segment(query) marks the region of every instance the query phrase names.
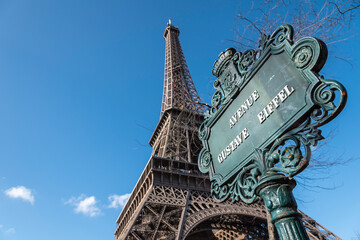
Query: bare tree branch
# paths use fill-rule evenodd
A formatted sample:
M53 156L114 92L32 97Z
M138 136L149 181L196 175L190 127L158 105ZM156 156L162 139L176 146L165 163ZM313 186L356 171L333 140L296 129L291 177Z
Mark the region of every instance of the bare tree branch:
M326 42L330 52L329 57L342 60L352 66L351 59L346 56L342 56L343 53L334 49L337 44L344 42L359 35L360 33L355 34L351 31L360 8L360 0L328 0L320 1L298 0L252 0L249 9L240 9L236 16L234 25L236 38L232 41L236 43L239 51L243 52L250 48L255 49L259 48L258 43L261 37L261 33L270 34L279 26L283 24L291 24L294 28L294 40L296 41L306 36L316 37ZM328 143L334 134L332 131L325 141L319 142L319 145L313 149L313 156L310 165L304 173L297 177L299 185L307 189L332 189L339 186L326 187L318 185L324 179L329 178L330 168L337 166L342 166L355 159L347 157L343 154L336 156L330 157L321 149Z
M275 28L283 24L289 24L293 26L295 30L294 41L306 36L311 36L319 38L331 45L344 41L359 35L353 34L348 30L353 26L353 22L360 7L360 0L336 0L330 1L326 0L322 2L316 1L301 0L297 1L293 0L253 0L250 9L239 11L236 16L235 27L236 40L240 51L244 51L251 46L251 48L258 48L257 43L260 38L259 32L264 33L269 33L274 32ZM338 57L339 60L345 57Z
M341 11L339 6L338 6L336 2L328 2L331 4L335 5L337 10L339 11L339 13L344 15L345 14L348 12L352 11L360 7L360 4L355 5L355 6L345 10L346 11Z

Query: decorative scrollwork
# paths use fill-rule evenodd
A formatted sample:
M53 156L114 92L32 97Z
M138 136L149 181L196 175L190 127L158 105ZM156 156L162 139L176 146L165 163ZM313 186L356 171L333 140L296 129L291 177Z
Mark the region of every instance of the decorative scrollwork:
M232 59L235 63L236 62L242 57L242 53L241 52L237 52L233 55Z
M337 116L341 112L345 105L347 100L347 95L346 90L343 85L336 81L324 79L324 77L320 75L321 83L315 89L313 95L313 101L318 107L314 109L311 115L316 122L316 126L321 126L327 123ZM339 102L336 106L333 101L335 100L336 96L336 92L338 92Z
M232 182L221 187L215 184L216 181L212 181L212 184L222 190L216 191L222 193L221 197L224 200L229 197L231 198L232 202L236 202L241 200L247 203L252 203L258 200L258 196L255 194L255 190L258 184L259 177L263 171L264 167L258 164L264 162L264 154L260 149L256 149L254 159L246 166L242 168L242 169L237 175ZM212 193L214 199L218 199L218 195L215 195L216 192Z
M229 197L231 198L232 202L236 202L241 200L247 203L251 203L259 199L255 194L255 189L258 183L258 177L260 172L259 171L256 164L250 164L242 169L242 170L231 183L226 185L220 186L218 185L217 181L212 181L212 191L211 193L214 199L218 201L223 201Z
M210 166L211 158L211 156L209 152L204 152L202 157L201 159L201 163L202 167L207 168Z
M206 122L204 122L200 125L199 129L199 132L198 136L200 140L204 140L208 138L207 137L209 136L209 128L206 126Z
M319 127L327 123L337 116L345 106L347 98L346 90L339 82L325 79L318 74L326 60L327 54L326 45L319 40L311 37L303 38L293 45L293 28L288 25L282 25L270 35L262 35L259 45L260 50L248 50L243 53L237 52L231 48L220 54L219 58L214 65L213 73L217 78L214 83L215 92L211 100L212 106L205 114L205 120L199 131L199 136L204 146L199 156L199 167L202 172L210 172L211 179L212 197L218 201L223 201L230 197L233 202L241 200L247 203L255 202L258 198L257 187L263 183L264 176L275 174L292 178L304 170L309 164L311 157L311 147L316 146L318 142L324 138ZM250 86L249 82L271 55L279 55L286 51L289 61L294 63L286 65L294 71L299 71L309 85L303 88L304 99L296 98L298 102L302 101L306 103L305 107L299 104L299 114L295 120L286 122L276 132L261 143L258 148L252 149L229 170L218 173L213 164L210 149L210 133L211 129L221 117L221 114L226 113L228 105L236 98L243 87Z
M228 63L231 58L232 60L232 58L236 52L236 50L232 48L227 48L225 52L223 52L219 55L219 59L215 61L214 66L214 68L212 72L216 77L219 77L226 68L226 66Z
M232 74L231 72L228 72L226 76L224 77L222 85L224 90L230 92L234 87L234 86L237 76L236 74Z
M212 158L210 152L208 150L204 149L202 149L202 150L199 154L198 163L200 170L205 173L206 172L208 172L209 166L210 168Z
M280 154L279 158L280 158L281 165L285 168L295 168L300 162L303 157L301 152L299 148L293 145L285 147L285 148Z
M313 55L312 50L310 47L305 46L301 48L295 53L294 62L296 66L296 67L300 68L304 68L308 65L311 60Z
M214 200L218 201L216 202L221 202L225 201L228 197L229 191L228 185L220 186L217 181L212 181L211 184L211 194Z
M211 102L213 106L213 107L217 109L221 103L222 101L222 93L220 91L216 91L211 100Z
M263 34L260 43L260 50L255 50L251 49L244 52L245 53L238 52L232 48L227 49L219 55L219 59L214 64L212 74L219 78L215 80L214 85L216 91L211 100L213 108L206 114L205 118L209 118L215 114L220 108L224 104L235 94L233 91L235 87L241 87L247 75L258 60L263 52L267 49L274 48L272 49L281 48L285 41L292 43L293 39L293 28L289 25L283 25L278 28L269 36Z
M290 178L298 174L302 171L308 166L311 156L311 150L310 146L316 146L318 141L322 139L321 130L314 127L309 127L310 121L309 117L301 126L294 129L288 132L276 140L269 150L267 151L266 156L267 161L270 160L269 155L272 163L267 165L267 171L280 172L286 173Z
M251 49L246 51L242 54L240 59L238 62L238 67L241 75L244 75L250 68L253 64L255 62L257 53L256 51Z
M316 146L318 141L323 139L322 135L321 134L321 130L312 126L310 127L309 127L307 131L299 131L297 134L297 135L301 141L302 142L306 145L309 145Z
M251 203L259 199L255 192L255 190L259 184L258 179L267 172L281 172L286 174L291 178L301 172L308 166L311 156L311 151L310 146L316 146L318 141L322 139L321 130L313 127L309 128L310 118L308 118L306 122L299 127L278 138L269 149L255 149L253 158L250 164L242 168L233 181L223 186L218 186L218 192L222 194L220 198L224 200L230 196L233 202L237 201L240 199L247 203ZM213 195L216 200L219 195ZM212 182L215 184L216 180ZM224 188L225 190L220 190Z
M293 30L292 26L288 25L283 25L279 27L270 35L262 34L261 39L259 43L259 45L261 52L262 53L272 45L275 47L281 46L286 39L289 43L293 43Z
M346 93L344 88L340 83L323 79L323 82L315 89L313 98L318 107L315 108L307 119L299 126L289 131L275 141L269 149L262 150L263 151L263 158L257 158L258 162L263 162L264 168L260 168L263 173L267 171L280 172L286 173L290 178L298 174L308 166L311 156L311 146L316 146L319 140L324 139L319 128L321 126L329 121L339 114L345 105L346 99ZM336 106L333 102L335 99L335 91L339 91L339 102ZM256 152L257 157L261 155ZM332 110L331 114L327 113ZM258 152L261 150L255 150Z

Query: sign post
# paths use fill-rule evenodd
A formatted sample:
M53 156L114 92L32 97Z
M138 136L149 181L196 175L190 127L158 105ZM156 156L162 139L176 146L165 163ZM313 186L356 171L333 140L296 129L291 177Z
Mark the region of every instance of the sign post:
M221 53L214 65L213 73L217 78L214 83L215 92L212 98L212 107L206 112L205 120L199 128L199 137L203 144L198 161L200 171L209 174L211 183L211 192L214 199L220 203L230 197L234 202L240 200L249 203L262 199L271 215L278 232L280 239L308 239L292 191L296 184L293 177L301 172L308 166L311 156L311 146L315 146L319 140L323 139L319 127L329 122L341 112L345 105L347 97L345 88L338 82L326 79L318 74L325 63L327 56L327 46L320 40L308 37L293 43L293 28L288 25L281 25L272 35L262 35L259 50L248 50L242 53L231 48Z

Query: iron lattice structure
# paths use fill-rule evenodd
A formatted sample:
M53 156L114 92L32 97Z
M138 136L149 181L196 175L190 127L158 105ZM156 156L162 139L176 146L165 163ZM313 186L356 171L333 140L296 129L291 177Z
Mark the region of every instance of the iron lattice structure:
M263 204L259 203L248 205L244 203L233 203L229 200L222 203L213 202L210 192L210 182L208 176L199 172L197 165L197 157L201 147L201 143L198 138L198 128L202 122L204 109L189 72L178 36L180 32L169 20L164 33L166 43L164 87L160 120L149 142L154 150L130 197L117 220L117 227L115 233L115 240L176 239L196 240L267 239L272 239L276 238L272 224ZM304 223L311 239L341 239L304 214Z
M171 24L170 19L163 35L166 41L165 65L164 74L164 81L163 98L161 112L161 116L167 109L175 108L193 112L201 113L205 110L203 105L201 103L200 98L193 83L178 37L180 33L179 29Z

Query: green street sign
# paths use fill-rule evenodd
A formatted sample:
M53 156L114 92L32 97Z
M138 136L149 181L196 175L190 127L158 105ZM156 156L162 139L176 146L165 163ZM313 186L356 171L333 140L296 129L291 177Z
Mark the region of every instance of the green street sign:
M327 56L327 48L323 42L315 38L307 37L293 43L293 28L288 25L282 25L271 36L263 35L260 45L260 50L248 50L242 53L231 48L221 53L214 65L213 73L217 78L214 83L215 92L212 98L212 107L206 112L205 120L199 129L199 137L202 141L203 148L199 156L198 163L200 171L209 174L212 185L212 195L218 201L222 201L229 197L234 201L242 200L249 203L257 200L259 196L255 192L263 176L269 173L284 173L290 178L304 170L308 166L311 155L310 146L315 146L318 140L323 139L319 127L325 124L338 115L344 107L347 97L345 89L341 84L335 81L324 79L318 73L325 63Z

